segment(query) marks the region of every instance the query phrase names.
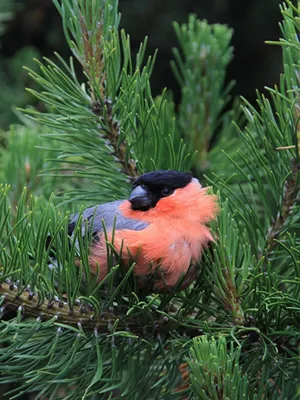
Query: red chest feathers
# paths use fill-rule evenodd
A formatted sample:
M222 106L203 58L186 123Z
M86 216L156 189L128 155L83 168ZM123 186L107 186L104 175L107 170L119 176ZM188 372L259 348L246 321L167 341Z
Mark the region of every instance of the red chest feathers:
M206 189L202 188L196 180L185 187L184 191L177 189L175 195L160 200L154 208L146 212L131 210L129 202L125 202L120 206L120 210L125 217L146 221L150 225L145 229L140 231L126 230L119 230L115 232L113 244L117 251L122 250L122 258L125 265L132 257L136 263L135 274L140 275L146 275L149 271L149 265L155 266L159 265L166 273L178 276L188 270L191 260L198 261L201 256L202 250L212 238L210 231L206 224L215 217L217 211L216 196L208 195ZM101 243L91 250L93 261L97 262L102 270L102 277L106 275L106 246Z

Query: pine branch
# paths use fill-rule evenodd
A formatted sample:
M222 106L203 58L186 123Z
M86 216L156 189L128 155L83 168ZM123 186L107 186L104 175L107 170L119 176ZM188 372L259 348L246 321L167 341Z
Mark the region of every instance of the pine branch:
M91 104L93 112L105 121L107 126L106 132L103 136L107 139L114 150L112 153L118 160L122 166L122 171L133 180L138 177L138 173L135 162L131 157L127 157L128 150L125 139L120 144L120 127L118 122L114 120L112 101L108 98L108 94L106 89L107 79L105 68L106 62L104 54L104 47L103 42L108 39L104 35L104 7L98 11L98 16L92 16L93 10L92 3L90 6L89 15L83 15L84 10L79 7L77 10L78 12L80 31L83 43L83 50L81 55L78 51L72 51L81 64L84 72L87 76L90 89ZM57 1L56 3L58 9L62 11ZM93 25L94 20L96 20L96 26ZM89 22L86 21L89 17Z
M33 293L29 288L20 294L17 285L11 282L7 283L0 283L0 292L2 297L1 308L1 313L5 316L6 312L12 311L15 316L19 310L25 318L32 317L37 318L41 321L45 321L54 320L57 324L62 323L71 326L80 326L85 330L92 330L96 329L102 333L111 333L112 326L119 334L123 331L125 335L137 334L141 337L146 337L166 334L177 327L173 321L168 321L164 318L159 316L150 324L145 324L137 318L128 318L124 321L124 313L119 313L115 310L111 312L104 312L100 315L96 314L92 303L88 303L80 306L80 300L76 300L74 305L70 306L67 302L59 299L57 297L52 300L40 299L37 293ZM189 333L186 328L184 333Z
M99 314L92 303L82 302L77 298L72 306L68 303L66 297L63 301L56 296L50 300L42 298L36 293L27 288L21 293L17 284L10 281L0 283L0 293L1 299L0 304L2 317L8 313L15 316L19 313L25 318L36 318L37 320L45 322L51 320L57 324L61 323L67 325L76 327L80 326L84 331L93 331L95 328L100 334L111 333L112 327L117 334L127 336L131 335L148 340L154 340L158 336L162 337L166 340L174 331L178 335L187 338L191 338L201 335L203 331L200 325L189 316L180 320L176 319L176 312L179 310L173 309L173 317L169 316L164 312L156 312L155 307L147 316L138 311L136 317L132 311L128 313L129 307L111 307L106 311L104 311ZM135 307L137 311L139 307Z
M152 99L150 81L156 54L145 62L146 40L141 44L134 67L131 58L130 40L124 31L118 32L119 18L116 1L107 2L88 0L86 4L65 0L54 0L55 4L61 14L66 38L72 52L81 65L87 81L87 90L85 83L81 84L77 79L72 58L69 66L57 55L62 67L49 60L45 60L48 65L39 64L40 69L39 73L29 70L30 75L43 88L43 92L28 90L49 107L49 112L41 113L34 110L26 110L26 113L34 117L37 121L50 127L53 131L51 138L61 142L61 154L57 159L58 167L52 169L47 173L73 178L83 178L87 183L80 193L73 191L65 193L71 200L106 201L125 197L128 192L128 181L135 179L141 171L157 169L167 169L190 170L194 155L190 153L177 131L173 120L167 118L170 106L164 93L158 101ZM78 162L71 162L69 175L65 174L61 167L61 160L68 161L75 158ZM101 187L101 193L97 190Z
M59 150L57 145L55 153L55 144L51 142L52 147L52 151L49 150L50 141L42 136L47 134L50 131L23 117L23 121L24 125L12 125L6 135L7 142L5 147L0 150L0 157L2 167L0 173L0 182L7 185L12 184L8 193L10 205L16 206L20 198L25 187L27 187L26 196L26 202L29 203L31 196L42 196L47 204L47 201L54 189L58 191L62 191L62 189L67 187L71 188L71 185L56 177L50 177L40 176L43 169L47 167L49 168L55 164L48 159L54 154L58 154Z
M287 180L284 185L284 190L282 202L282 206L280 211L273 223L268 233L266 243L267 241L267 249L269 255L278 244L278 240L276 240L280 235L285 226L286 222L292 211L292 209L300 200L299 194L300 190L299 176L300 172L300 165L297 160L293 160L292 163L291 176Z
M230 91L235 82L224 85L226 69L233 56L233 49L230 45L233 30L224 25L216 24L210 25L204 20L198 20L195 15L190 15L188 22L181 25L177 23L173 24L180 46L181 54L176 47L173 51L175 60L170 63L181 89L182 96L178 119L180 130L187 139L191 149L197 149L198 151L194 168L201 171L207 169L208 152L211 148L212 142L219 133L221 137L227 130L231 130L231 118L227 119L230 113L223 113L225 107L230 100Z
M85 17L85 16L79 13L79 18L80 24L83 43L84 53L84 57L78 59L82 66L90 82L92 82L93 78L98 82L98 86L97 90L102 96L102 101L106 100L105 99L105 89L104 85L106 77L105 75L104 66L103 46L101 45L103 34L103 20L98 21L95 33L97 46L93 46L92 40L93 38L89 32ZM96 94L93 90L93 86L90 87L91 93L91 100L96 103ZM90 70L91 66L94 66L95 70L93 71Z
M193 345L190 349L189 359L188 360L191 371L191 375L190 379L193 392L196 398L203 400L218 399L222 400L227 399L233 400L248 399L249 393L249 384L247 375L242 373L242 371L239 367L239 360L241 352L240 348L235 350L231 343L231 347L227 346L226 338L220 337L217 343L214 338L210 340L205 336L199 338L195 338L192 343Z
M118 122L114 120L113 115L113 111L111 103L109 100L105 100L104 105L107 110L107 119L108 129L104 137L108 139L114 150L112 154L118 159L122 166L123 172L129 177L132 182L139 176L136 164L133 159L134 158L127 157L127 153L126 142L123 140L120 144L120 126Z
M125 269L112 244L107 243L109 273L104 282L91 275L88 260L91 237L82 240L83 219L80 215L72 239L68 235L68 215L43 198L39 199L22 194L17 206L11 209L7 187L0 190L0 249L1 299L5 310L11 310L0 323L0 383L13 383L8 396L18 396L30 392L41 398L56 398L63 388L66 399L124 397L133 400L148 399L217 398L260 400L294 397L299 384L298 347L300 327L299 211L298 198L299 172L297 168L299 156L299 75L298 9L289 2L282 7L283 58L284 72L277 87L267 89L268 97L258 93L258 108L243 99L243 110L247 123L231 135L230 114L226 114L220 140L212 147L212 130L219 131L222 108L228 98L221 85L227 59L213 53L216 49L231 57L228 28L218 27L215 31L207 24L196 20L181 33L185 35L183 50L197 56L203 42L211 44L210 55L205 54L212 65L209 86L203 73L205 65L192 64L193 73L186 68L180 69L181 86L189 88L187 99L195 100L191 124L204 122L208 128L204 139L206 159L217 162L216 168L208 168L207 180L220 190L220 214L212 229L216 234L210 250L205 253L195 283L185 291L142 297L131 269ZM117 1L87 0L55 0L61 14L67 41L85 76L83 84L77 78L72 58L68 66L58 55L59 65L49 60L39 66L39 72L29 72L43 90L31 92L48 106L47 113L31 110L31 115L50 129L49 140L60 140L59 158L50 160L49 179L64 175L77 183L69 194L71 200L106 202L111 198L121 198L128 193L128 177L133 179L137 171L159 168L189 169L194 161L180 137L172 96L167 91L154 100L151 94L150 77L153 70L155 56L143 62L147 41L142 44L134 66L132 62L129 37L118 29ZM194 95L199 81L204 84L203 100ZM56 252L55 266L53 260L50 248ZM17 283L16 287L6 283L6 279ZM15 142L16 154L23 154ZM214 102L206 101L213 92ZM52 246L45 246L50 235ZM35 178L26 176L29 185ZM220 152L223 144L227 154ZM79 256L82 264L75 265Z

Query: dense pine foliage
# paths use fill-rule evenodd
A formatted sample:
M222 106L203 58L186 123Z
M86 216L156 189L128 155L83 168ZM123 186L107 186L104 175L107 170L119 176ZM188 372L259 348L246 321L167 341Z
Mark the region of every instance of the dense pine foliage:
M257 104L231 97L232 83L225 85L226 70L232 58L232 29L220 24L211 25L192 14L185 24L173 23L178 42L171 65L181 91L181 104L176 108L172 94L167 88L159 97L152 97L150 76L155 73L155 54L146 58L147 39L141 44L137 57L132 57L129 36L119 28L120 18L117 0L52 0L61 16L65 37L74 57L67 61L56 53L56 61L45 59L26 70L34 83L29 91L43 107L19 109L21 124L12 126L4 136L6 144L1 149L0 198L0 390L9 398L64 399L256 399L296 399L300 389L299 375L300 295L299 183L300 45L298 38L300 10L288 1L282 4L281 39L268 45L282 45L283 62L279 85L257 94ZM111 270L105 280L99 283L88 272L88 242L81 239L80 217L70 244L67 227L70 211L128 196L131 183L140 173L156 169L190 170L219 196L220 213L212 228L216 239L201 260L196 281L185 291L166 294L145 294L139 290L132 273L134 266L125 271L112 244L108 243ZM56 268L48 267L55 247ZM79 268L74 261L79 252L82 261ZM82 73L79 78L75 64L79 65ZM0 13L0 22L8 17Z

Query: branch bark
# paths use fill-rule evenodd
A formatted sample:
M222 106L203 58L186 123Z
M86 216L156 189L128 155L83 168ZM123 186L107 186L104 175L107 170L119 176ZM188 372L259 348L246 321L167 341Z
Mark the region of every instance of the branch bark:
M59 299L51 300L41 299L35 294L27 290L20 294L16 285L12 283L0 283L0 299L4 298L0 310L3 314L6 310L16 312L21 308L25 317L39 318L44 321L56 318L58 322L73 326L80 324L83 328L90 330L96 329L102 333L112 333L110 327L115 326L118 331L124 331L133 333L145 338L154 337L158 335L167 335L174 330L178 333L188 337L192 337L203 334L201 329L196 326L186 326L182 323L173 319L160 314L153 315L150 321L145 321L145 318L131 317L126 316L126 312L104 312L100 315L95 315L92 308L76 305L71 309L68 303ZM143 316L147 317L146 312Z
M300 185L297 182L297 176L300 170L300 165L298 161L293 159L292 170L292 174L290 179L286 181L284 191L282 205L281 209L276 218L273 222L269 230L266 241L267 241L267 249L269 255L277 245L276 239L280 234L291 211L293 207L299 200Z

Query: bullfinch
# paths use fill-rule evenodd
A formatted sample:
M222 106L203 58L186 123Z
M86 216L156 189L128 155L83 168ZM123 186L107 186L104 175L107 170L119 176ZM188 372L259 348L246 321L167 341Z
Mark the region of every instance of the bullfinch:
M203 248L214 238L206 224L215 218L218 210L216 195L207 194L207 188L203 188L197 179L188 173L171 170L160 170L153 172L145 173L134 181L128 200L118 200L86 209L83 213L83 221L92 231L93 240L89 248L89 263L92 274L98 274L98 281L102 281L108 272L106 239L110 241L120 255L123 265L129 267L134 260L134 273L140 282L149 278L155 276L153 291L158 292L171 289L181 281L180 290L188 286L195 277L195 264L200 259ZM68 233L71 236L78 219L78 214L71 216ZM187 273L191 264L193 264L192 272ZM106 238L104 232L103 222L106 228ZM81 232L84 236L84 227Z

